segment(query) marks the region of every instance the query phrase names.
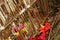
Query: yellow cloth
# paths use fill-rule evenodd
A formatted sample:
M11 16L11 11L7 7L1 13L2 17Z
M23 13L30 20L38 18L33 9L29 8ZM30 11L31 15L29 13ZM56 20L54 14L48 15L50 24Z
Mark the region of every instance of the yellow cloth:
M8 38L8 40L13 40L10 38Z
M8 40L13 40L10 38L8 38Z
M45 27L41 24L40 23L40 27L44 28Z
M23 33L24 33L28 34L28 30L27 32L26 28L24 28L20 31Z
M18 36L20 35L19 32L17 32L13 35Z
M26 32L26 29L24 28L20 31L25 32Z
M31 26L31 23L30 22L26 23L29 25L27 26Z
M30 22L25 22L24 25L28 27L32 25L31 24Z

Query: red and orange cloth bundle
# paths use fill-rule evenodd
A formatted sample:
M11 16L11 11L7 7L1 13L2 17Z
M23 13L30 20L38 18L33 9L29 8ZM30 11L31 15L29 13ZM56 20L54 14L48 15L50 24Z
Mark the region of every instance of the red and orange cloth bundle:
M15 27L12 29L16 32L19 31L19 30L24 28L24 24L20 23L22 24L19 24L19 27Z
M21 40L22 39L20 35L17 27L14 27L13 30L15 31L14 35L16 36L18 40Z
M38 30L42 33L37 37L33 38L29 38L28 40L46 40L46 32L49 32L47 31L51 29L51 28L49 23L47 22L45 22L44 25L44 27L40 27Z
M41 26L39 29L40 32L48 32L46 31L50 30L50 28L51 28L49 23L47 22L45 22L42 28Z
M21 35L20 37L19 30L25 27L24 26L23 24L20 24L19 27L15 27L12 29L16 32L14 33L18 40L22 40Z

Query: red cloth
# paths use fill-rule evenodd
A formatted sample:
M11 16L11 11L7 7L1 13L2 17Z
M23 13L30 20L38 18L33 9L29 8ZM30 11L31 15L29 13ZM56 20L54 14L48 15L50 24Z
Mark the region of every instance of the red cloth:
M12 29L16 32L19 30L17 29L19 28L15 27Z
M38 38L37 40L46 40L46 33L49 29L50 31L50 27L51 28L49 23L47 22L44 23L44 28L41 28L39 29L42 33Z
M22 40L21 36L18 36L18 40Z
M27 40L45 40L46 38L46 33L45 32L41 34L37 37L35 38L30 38Z
M49 30L50 30L50 24L47 22L44 23L44 28L39 28L40 33L41 32L45 32Z
M46 33L49 29L50 31L50 24L47 22L44 23L44 28L39 28L39 31L43 33L38 36L39 37L33 38L29 38L29 40L46 40Z
M46 33L45 32L43 33L37 37L37 40L45 40L46 38Z
M46 38L46 33L45 32L43 33L37 37L35 38L30 38L27 40L45 40Z
M45 32L49 30L51 29L49 28L51 28L49 23L48 22L44 23L45 25L43 26L45 26L44 30L45 28Z

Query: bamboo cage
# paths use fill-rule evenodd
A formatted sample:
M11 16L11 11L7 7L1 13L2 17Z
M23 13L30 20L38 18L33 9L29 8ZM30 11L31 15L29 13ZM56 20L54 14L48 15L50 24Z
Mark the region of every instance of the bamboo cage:
M49 0L2 0L0 1L0 27L3 27L3 29L0 30L0 40L7 40L10 36L12 39L15 40L15 36L13 35L14 34L13 27L19 27L20 24L24 25L24 28L19 30L19 33L21 36L22 37L22 40L27 40L27 38L26 37L36 37L36 35L39 35L41 33L37 29L40 27L40 24L43 24L44 22L46 22L46 21L49 22L51 24L51 29L47 38L47 40L55 40L55 37L56 35L59 35L56 32L58 32L59 29L57 27L55 29L53 29L54 28L55 23L57 23L60 19L59 18L60 16L59 14L60 12L57 12L57 14L55 15L53 13L56 13L56 11L54 11L55 9L53 9L51 8L51 5L54 5L53 1L52 4L48 4L51 3L51 0L50 1ZM23 29L25 29L26 30L26 32L25 31L23 32ZM55 30L56 30L56 32L55 31L56 35L54 33ZM59 26L59 24L58 25L56 24L56 26ZM55 36L52 35L53 33ZM56 9L57 11L58 9ZM53 17L52 15L54 15ZM56 39L57 40L58 38ZM56 20L56 19L58 19ZM55 7L56 8L56 7ZM54 19L54 20L53 20ZM57 29L56 29L57 28ZM57 30L58 29L58 30ZM52 37L53 36L53 37ZM60 36L59 36L60 37Z

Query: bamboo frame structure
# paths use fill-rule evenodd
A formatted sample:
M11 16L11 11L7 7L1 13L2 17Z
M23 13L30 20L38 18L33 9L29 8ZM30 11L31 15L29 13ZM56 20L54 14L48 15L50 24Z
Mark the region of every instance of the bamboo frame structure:
M10 0L8 1L8 0L4 0L3 3L0 4L0 9L3 13L2 13L4 15L5 19L7 20L5 21L6 23L5 24L2 22L2 20L0 20L0 22L2 22L3 24L2 25L6 28L3 30L0 31L1 33L0 34L2 37L0 37L1 40L3 40L3 38L6 39L12 35L12 32L13 30L12 29L14 26L12 25L14 22L16 27L19 27L19 24L23 23L22 24L26 24L23 29L25 28L27 33L24 32L23 31L21 31L22 29L19 30L19 32L22 38L22 40L26 40L26 37L36 37L36 35L39 35L40 34L40 32L39 33L37 29L40 27L40 24L42 24L47 21L48 18L52 11L54 10L50 10L50 8L49 8L48 0ZM6 37L4 37L7 34L7 36ZM7 17L5 17L7 15ZM10 18L10 20L8 20ZM11 1L9 2L9 1ZM38 3L38 2L40 2ZM4 10L4 9L6 9ZM30 29L32 29L30 30ZM0 18L1 19L1 18ZM9 28L10 28L10 29ZM8 29L9 29L9 30ZM10 32L11 32L11 33Z

